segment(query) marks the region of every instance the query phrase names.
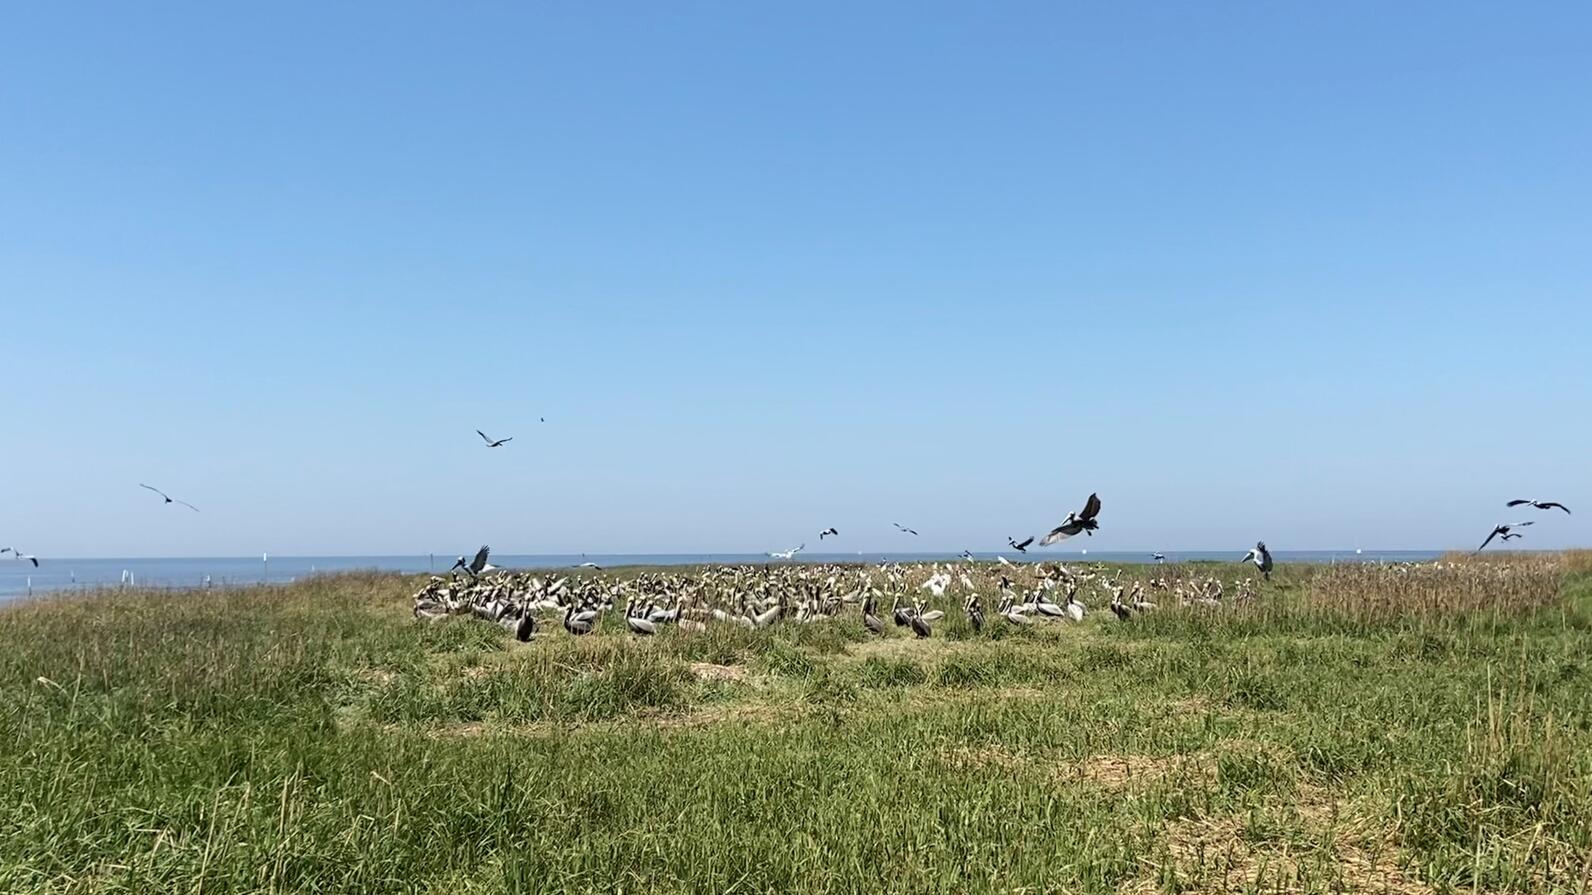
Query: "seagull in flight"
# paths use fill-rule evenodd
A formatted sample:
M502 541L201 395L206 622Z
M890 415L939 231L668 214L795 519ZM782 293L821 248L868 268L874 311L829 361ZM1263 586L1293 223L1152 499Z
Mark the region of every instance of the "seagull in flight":
M1512 508L1524 505L1529 505L1537 509L1543 510L1558 509L1563 510L1567 515L1572 512L1561 503L1554 501L1542 501L1531 499L1516 499L1508 502L1507 506Z
M1257 543L1255 548L1251 549L1239 562L1251 561L1267 580L1273 567L1273 558L1263 541Z
M905 527L899 523L892 522L892 525L899 531L916 536L920 533L913 529Z
M172 498L159 489L140 482L140 487L153 491L162 497L165 504L180 504L198 513L198 508L187 502Z
M494 448L499 447L514 439L510 437L499 439L493 439L477 428L477 432L489 448Z
M829 536L838 536L838 530L832 526L820 532L820 539L822 540Z
M792 560L796 554L805 549L805 542L799 546L782 552L771 552L766 555L772 558L786 560Z
M1034 537L1031 536L1020 542L1009 536L1007 541L1011 547L1021 553L1027 553L1027 547L1033 543Z
M1099 527L1096 519L1101 509L1101 502L1097 494L1092 493L1081 512L1069 513L1066 519L1058 526L1050 531L1040 542L1040 546L1048 546L1082 532L1090 534Z
M1532 525L1531 521L1499 525L1494 528L1483 543L1475 552L1480 553L1495 537L1506 541L1522 537L1524 536L1519 533L1512 529Z
M486 571L494 570L498 567L490 565L488 559L490 552L490 546L483 545L470 561L463 556L458 557L455 564L450 568L450 572L456 569L462 569L474 577Z

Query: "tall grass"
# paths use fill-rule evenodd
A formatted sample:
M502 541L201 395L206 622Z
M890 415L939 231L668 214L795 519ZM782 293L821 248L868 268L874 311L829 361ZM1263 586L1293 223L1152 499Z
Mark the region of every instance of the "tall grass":
M0 614L0 892L973 891L1586 891L1592 859L1592 663L1592 575L1557 569L1284 569L1252 603L1215 609L1171 607L1121 623L1097 607L1083 623L973 631L952 611L926 642L895 631L869 640L852 614L829 622L633 639L608 622L584 639L555 630L526 645L468 617L427 625L408 616L413 580L358 575L221 595L121 594L26 604ZM1120 570L1122 577L1179 575L1169 570ZM1187 572L1237 577L1242 567Z

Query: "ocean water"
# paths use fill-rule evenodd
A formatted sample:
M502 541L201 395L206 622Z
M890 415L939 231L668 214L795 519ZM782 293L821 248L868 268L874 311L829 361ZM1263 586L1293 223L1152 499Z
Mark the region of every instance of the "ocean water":
M259 557L41 559L40 567L6 557L0 560L0 601L51 592L100 589L125 583L145 587L188 589L291 582L316 574L368 570L408 573L445 572L453 563L454 556L271 556L266 563ZM763 554L595 554L587 555L493 555L492 562L502 568L541 569L569 567L589 560L607 568L632 565L751 564L778 562ZM1278 563L1405 562L1435 559L1442 551L1275 551L1274 557ZM1138 563L1153 562L1148 551L1067 551L999 554L1014 562L1044 561ZM798 562L946 561L959 558L956 553L813 553L798 554ZM1166 551L1166 561L1236 561L1243 557L1243 550L1223 551ZM978 559L993 560L997 553L975 553Z

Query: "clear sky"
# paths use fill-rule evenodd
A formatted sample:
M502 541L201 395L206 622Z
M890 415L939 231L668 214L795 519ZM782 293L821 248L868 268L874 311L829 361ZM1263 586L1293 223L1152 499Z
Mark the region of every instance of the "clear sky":
M758 551L792 546L835 524L841 549L900 549L892 520L920 528L922 549L1000 549L1006 536L1042 531L1097 489L1105 503L1095 550L1241 547L1263 537L1276 549L1474 547L1514 496L1560 498L1582 514L1542 518L1522 547L1592 543L1592 23L1588 4L913 3L362 4L12 4L0 29L0 541L46 556L460 552L484 541L503 552ZM138 482L161 486L204 512L162 506ZM489 452L472 430L516 439Z

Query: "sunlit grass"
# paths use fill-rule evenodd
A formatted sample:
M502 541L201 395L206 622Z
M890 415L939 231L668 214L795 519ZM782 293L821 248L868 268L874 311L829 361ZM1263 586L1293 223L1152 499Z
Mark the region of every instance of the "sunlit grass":
M468 617L418 623L408 613L414 578L333 576L285 587L202 594L113 593L11 606L0 617L0 892L313 891L317 892L504 891L1586 891L1592 839L1592 577L1568 558L1527 568L1475 562L1434 570L1284 568L1251 605L1160 610L1122 624L1097 605L1083 623L972 631L952 607L928 642L895 631L869 641L852 611L831 622L631 639L611 623L585 639L552 630L527 645ZM1122 570L1126 578L1251 574L1232 564Z

